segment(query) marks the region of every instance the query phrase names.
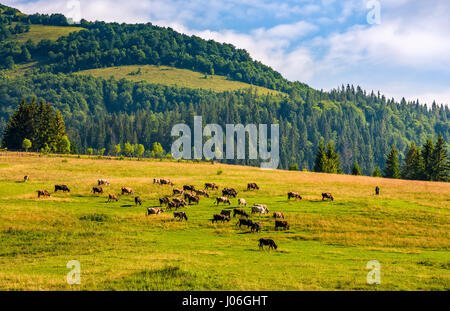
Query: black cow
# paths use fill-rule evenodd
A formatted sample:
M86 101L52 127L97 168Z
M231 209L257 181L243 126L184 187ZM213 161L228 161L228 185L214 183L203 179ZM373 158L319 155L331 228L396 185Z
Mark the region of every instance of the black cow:
M240 209L234 209L233 212L233 217L235 217L237 215L243 216L247 218L249 218L249 216L244 210Z
M334 201L334 199L331 193L322 193L322 200L328 199L332 199L330 200Z
M240 229L242 225L247 226L248 229L249 227L253 226L253 221L249 219L239 219L238 223L236 223L236 226L239 225Z
M138 204L141 205L142 205L142 199L139 197L135 197L135 203L136 207Z
M181 220L185 219L186 221L188 220L187 215L183 212L174 212L174 219L176 220L177 218Z
M66 192L70 192L70 189L65 185L55 185L55 192L60 191Z
M287 221L277 221L279 220L275 221L275 229L276 231L279 227L282 228L289 230L289 225Z
M269 249L277 249L277 245L275 243L272 239L267 239L261 238L259 241L259 248L262 249L263 249L264 244L265 245L269 246Z

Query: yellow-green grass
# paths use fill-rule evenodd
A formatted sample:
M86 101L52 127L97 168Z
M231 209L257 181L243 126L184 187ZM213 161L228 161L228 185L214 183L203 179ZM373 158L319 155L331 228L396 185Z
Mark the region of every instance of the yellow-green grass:
M56 40L61 37L69 35L70 33L79 31L84 29L82 27L62 26L33 25L30 25L30 31L25 33L19 34L13 40L23 43L30 39L35 43L37 43L42 40L46 39L51 40Z
M181 69L165 66L143 65L135 65L131 66L121 66L87 70L78 72L77 74L86 75L108 79L112 76L117 80L124 79L137 82L144 81L151 83L191 88L196 89L203 89L212 90L217 92L230 91L252 88L260 95L268 94L272 95L285 94L280 92L261 87L248 84L242 82L227 80L227 77L218 75L207 75L207 79L204 74L185 69ZM140 68L140 73L137 72Z
M450 284L450 185L446 183L394 180L378 178L282 171L206 163L142 161L26 156L4 153L0 159L0 290L283 290L450 290ZM219 192L211 192L211 198L202 198L200 204L181 209L188 214L188 222L173 221L171 211L157 216L146 216L146 208L158 206L157 199L172 192L172 187L153 184L153 177L171 178L178 188L188 183L202 189L205 182L216 182L220 187L231 186L239 190L238 198L245 198L250 206L255 203L267 204L271 212L282 211L291 227L289 231L275 231L273 217L254 215L250 218L263 224L262 233L251 233L246 229L235 226L237 218L228 223L211 224L210 218L224 208L213 203ZM143 206L134 207L134 196L120 196L118 203L106 203L106 193L118 193L123 186L132 187L143 200ZM66 281L68 260L78 260L81 265L81 285L68 285ZM369 260L378 260L381 265L381 285L368 285L366 265ZM262 237L274 239L278 245L278 251L259 251L257 241ZM98 178L107 178L111 183L102 196L90 192ZM53 193L54 184L67 184L71 190L70 194ZM287 201L287 191L299 191L303 197L302 201ZM36 193L40 188L51 191L52 198L38 199ZM95 213L105 215L103 221L82 220L83 216L91 216ZM321 202L321 192L332 192L335 201ZM247 182L256 182L260 187L260 191L246 191ZM378 184L382 194L376 198L373 190ZM30 182L22 183L24 174L30 176ZM237 199L232 199L232 204L229 208L237 208Z

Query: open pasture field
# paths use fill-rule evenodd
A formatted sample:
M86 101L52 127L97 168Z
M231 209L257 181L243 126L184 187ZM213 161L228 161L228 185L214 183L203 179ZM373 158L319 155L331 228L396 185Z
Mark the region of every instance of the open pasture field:
M30 156L2 155L0 159L0 290L450 290L450 184L297 172L263 170L255 168L206 163L187 163L151 161L129 161ZM202 189L205 182L215 182L221 189L225 186L235 187L239 191L238 198L245 198L250 206L256 203L267 204L271 216L250 216L263 224L262 233L251 233L247 229L236 227L237 217L228 223L211 224L212 216L224 208L213 203L219 193L210 191L211 199L201 198L200 204L180 209L188 215L188 222L173 221L172 211L159 215L146 216L146 208L159 206L158 198L172 193L172 187L153 184L153 177L170 178L178 189L188 183ZM143 206L134 207L134 196L121 195L118 202L106 203L108 193L119 193L122 186L131 187L143 200ZM81 263L81 285L66 284L67 264L72 259ZM381 263L381 285L368 285L366 264L371 259ZM272 213L276 211L284 212L291 230L275 231ZM261 237L274 239L278 246L276 251L258 250L258 241ZM95 195L90 191L100 177L108 179L112 185L104 187L106 195ZM53 193L55 184L66 184L71 190L70 194ZM304 197L301 201L287 201L287 191L297 191ZM321 202L321 192L331 192L336 200ZM36 190L47 189L52 197L38 199ZM261 190L246 191L248 182L256 182ZM382 190L378 198L373 192L377 184ZM227 209L237 208L237 199L231 199L232 205ZM30 177L30 182L23 183L24 174Z
M242 90L252 88L259 95L283 95L284 93L242 82L229 80L225 76L215 75L208 75L207 80L204 74L189 70L165 66L145 65L130 65L86 70L75 73L82 75L89 75L109 79L112 75L116 80L125 79L136 82L145 81L150 83L191 88L194 89L203 89L210 90L218 92Z

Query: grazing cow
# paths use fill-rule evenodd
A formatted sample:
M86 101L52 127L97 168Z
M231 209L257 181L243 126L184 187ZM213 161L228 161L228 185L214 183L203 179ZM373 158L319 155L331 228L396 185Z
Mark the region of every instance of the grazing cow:
M277 221L279 220L275 221L275 230L277 230L280 226L280 228L284 228L288 230L290 229L289 225L287 221Z
M216 222L221 221L222 223L226 221L229 222L230 220L230 218L222 214L218 215L219 214L216 214L213 216L212 223Z
M38 199L39 198L42 196L46 197L50 197L50 193L46 190L39 190L37 191L38 195Z
M252 214L259 213L260 215L265 214L269 212L268 209L263 207L263 206L255 204L252 208Z
M160 184L161 186L161 180L158 178L154 178L153 180L153 184Z
M220 202L221 203L225 204L228 203L228 205L231 205L231 203L229 199L225 197L217 197L216 200L218 206Z
M205 189L207 189L218 190L218 186L214 183L205 183Z
M92 191L95 195L96 193L103 194L103 190L102 187L94 187L93 186Z
M259 241L259 248L262 249L263 249L264 244L265 245L269 246L269 249L277 249L277 245L275 243L272 239L267 239L261 238Z
M180 189L175 189L177 188L173 189L173 195L180 195L184 194L184 190Z
M175 202L180 206L186 206L188 205L185 200L179 198L175 198L174 197L173 202Z
M237 191L235 189L231 188L224 188L222 191L223 196L231 196L235 198L237 195Z
M247 190L259 190L259 188L257 184L255 183L248 183Z
M195 193L199 196L204 196L208 198L209 198L209 195L206 191L202 190L195 190Z
M195 191L195 187L192 185L184 185L183 188L184 191L193 191L191 192Z
M138 196L139 197L135 197L135 204L137 207L138 203L141 207L142 203L142 199Z
M254 222L251 227L251 232L260 232L262 228L262 225L260 223Z
M189 196L188 201L190 205L192 203L190 202L195 202L198 206L199 202L200 199L199 196L194 195L190 195L192 196Z
M247 201L246 203L245 199L242 199L242 198L238 200L238 204L239 206L243 205L247 206Z
M159 179L159 184L162 185L169 185L173 186L174 185L172 181L169 179Z
M249 227L253 226L253 221L249 219L238 219L240 220L236 223L236 227L238 224L240 229L242 225L247 226L247 228L251 228Z
M123 187L121 190L122 195L126 194L130 195L128 194L134 194L134 192L131 188L127 187Z
M292 198L302 200L302 198L300 194L296 192L289 192L288 195L288 200L290 200Z
M233 212L233 217L235 217L237 215L243 216L247 218L249 218L249 216L244 210L240 209L234 209Z
M322 193L322 200L328 199L332 199L330 200L334 201L334 199L331 193Z
M171 201L166 197L161 198L159 199L160 205L161 207L163 204L166 205Z
M275 212L273 215L274 218L280 218L285 219L285 217L283 213L281 212Z
M176 220L177 218L181 220L185 219L186 221L188 220L187 215L183 212L174 212L174 219Z
M187 193L186 192L184 196L185 200L188 200L189 204L192 202L197 202L195 203L199 204L199 200L200 198L198 196Z
M152 215L157 215L164 212L164 210L159 208L148 208L147 211L147 216Z
M98 186L102 186L103 185L108 186L111 184L105 179L98 179Z
M228 217L231 217L231 210L222 210L220 214Z
M60 191L66 192L70 192L70 189L65 185L55 185L55 192Z
M380 193L380 189L377 185L375 189L376 195L379 195Z
M168 203L168 209L171 210L173 208L179 209L177 208L180 207L180 203L172 201Z
M28 176L24 176L24 183L28 182L29 181L29 177Z
M109 202L113 201L114 199L117 203L118 199L117 195L113 194L109 194L108 201Z

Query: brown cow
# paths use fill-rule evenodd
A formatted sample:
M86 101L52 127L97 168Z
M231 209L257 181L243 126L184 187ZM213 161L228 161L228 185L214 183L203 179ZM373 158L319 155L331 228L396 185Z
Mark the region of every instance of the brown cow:
M249 216L244 210L240 209L234 209L233 212L233 217L235 217L237 215L243 216L247 218L249 218Z
M157 215L164 212L164 210L159 208L148 208L147 211L147 216L152 215Z
M174 219L176 220L177 218L181 220L185 219L186 221L188 220L187 215L183 212L174 212Z
M322 193L322 200L328 199L332 199L330 200L334 201L334 199L331 193Z
M218 186L214 183L205 183L205 189L207 189L218 190Z
M281 212L275 212L273 215L274 218L280 218L285 219L285 217L283 213Z
M180 189L175 189L177 188L173 189L173 195L180 195L184 194L184 190Z
M98 179L98 186L102 186L103 185L108 186L111 184L105 179Z
M220 202L221 203L225 203L223 204L229 203L227 204L231 205L231 203L229 199L225 197L217 197L216 200L218 206Z
M103 194L103 190L102 187L94 187L93 186L92 191L95 195L96 193Z
M193 191L191 192L195 191L195 187L192 185L184 185L183 188L184 191Z
M262 228L262 225L260 223L256 222L254 222L251 227L251 232L260 232Z
M127 195L131 194L134 194L134 192L131 188L127 187L123 187L121 190L122 195L125 194L129 194Z
M188 205L185 200L179 198L175 198L174 197L173 202L177 202L176 203L180 205L178 206L186 206Z
M39 190L37 191L38 195L38 199L39 198L42 196L46 197L50 197L50 195L48 191L46 190Z
M195 193L199 196L204 196L208 198L209 198L209 195L206 191L202 190L195 190Z
M221 221L222 223L226 221L229 222L230 220L230 218L222 214L218 215L219 214L216 214L213 216L212 223L216 222Z
M161 207L163 204L166 205L171 201L166 197L161 198L159 199L160 205Z
M259 188L257 184L255 183L248 183L247 190L259 190Z
M269 249L277 249L277 245L275 243L272 239L267 239L261 238L259 241L259 248L262 250L264 245L268 245L269 247Z
M114 200L115 200L117 203L118 199L117 195L113 194L109 194L108 202L110 202Z
M275 230L278 230L279 226L280 228L284 228L288 230L290 229L289 225L287 221L277 221L279 220L275 221Z
M302 198L300 194L296 192L289 192L288 195L288 200L290 200L292 198L302 200Z

